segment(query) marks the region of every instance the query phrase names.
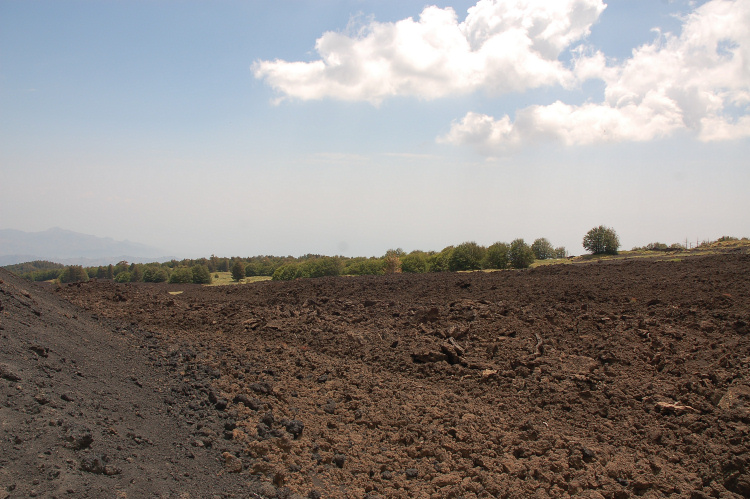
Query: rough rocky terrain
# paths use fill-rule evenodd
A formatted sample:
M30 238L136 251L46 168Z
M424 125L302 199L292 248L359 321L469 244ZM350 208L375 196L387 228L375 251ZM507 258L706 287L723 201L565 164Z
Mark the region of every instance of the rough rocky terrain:
M184 384L173 370L154 361L144 352L154 347L149 342L152 335L132 328L127 330L78 308L51 293L0 269L0 498L17 497L223 497L225 491L240 497L248 486L237 476L224 475L214 451L192 446L190 436L199 422L175 416L172 406L187 399L173 396Z
M236 497L548 497L619 498L638 497L750 497L750 256L740 252L660 261L644 259L543 267L527 271L333 278L219 287L130 284L98 282L42 289L3 274L0 295L2 422L0 462L0 497L51 496L135 496ZM91 458L105 453L109 459L91 465Z

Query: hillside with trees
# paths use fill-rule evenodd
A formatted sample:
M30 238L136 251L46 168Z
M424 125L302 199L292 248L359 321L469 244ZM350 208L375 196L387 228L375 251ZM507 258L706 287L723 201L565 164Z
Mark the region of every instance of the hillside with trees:
M344 275L383 275L403 272L410 273L449 272L484 270L499 270L511 268L527 268L535 259L533 250L520 239L511 244L498 242L486 247L472 241L446 247L439 251L427 251L417 250L407 253L401 248L390 249L381 257L352 257L306 254L299 257L264 255L249 257L220 257L212 254L209 258L173 260L160 263L134 263L123 260L114 265L89 267L67 266L52 262L38 261L8 266L9 270L29 280L35 281L60 280L60 282L81 281L89 279L108 279L117 282L165 282L179 284L211 284L214 274L230 272L233 281L238 282L249 277L269 277L275 280L287 280ZM546 251L541 255L545 258L554 258L554 250ZM548 241L543 238L536 241Z
M566 247L556 247L546 238L536 238L530 246L523 238L514 239L511 243L496 242L486 247L474 241L467 241L435 251L415 250L407 253L401 248L390 249L381 257L353 257L306 254L298 257L265 255L249 257L221 257L213 255L207 258L172 260L160 263L134 263L123 260L114 265L86 267L75 265L66 266L58 263L39 260L4 267L30 281L44 281L57 280L62 283L92 279L113 280L120 283L133 282L187 284L211 284L218 273L229 273L234 283L249 278L270 278L274 280L288 280L345 275L382 275L398 273L423 273L518 269L528 268L536 261L542 262L568 259ZM620 247L619 237L612 227L599 226L591 229L583 238L583 247L596 257L617 255ZM677 244L668 245L656 242L631 251L660 252L685 250L684 246ZM739 239L725 236L717 242L731 243Z

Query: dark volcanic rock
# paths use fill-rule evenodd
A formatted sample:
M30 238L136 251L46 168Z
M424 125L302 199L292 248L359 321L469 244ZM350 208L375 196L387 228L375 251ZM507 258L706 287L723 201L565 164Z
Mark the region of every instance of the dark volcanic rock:
M102 454L91 454L83 457L81 461L81 470L91 473L104 474L106 470L106 464L108 461L107 456Z
M342 468L343 468L346 461L346 456L343 454L335 454L333 457L332 461L337 467Z
M264 424L269 428L273 427L275 422L275 418L273 412L269 411L262 416L261 421Z
M0 378L10 381L15 382L20 381L21 377L9 366L5 364L0 364Z
M67 439L72 448L79 450L84 449L90 447L94 440L93 436L90 430L86 429L77 429L69 432Z
M248 386L249 389L255 392L263 394L272 394L273 390L272 386L266 382L259 383L250 383Z
M304 425L301 421L295 420L290 420L285 425L286 430L291 434L292 434L295 439L299 438L301 436L304 429Z
M263 405L259 399L249 397L244 394L239 394L233 398L233 403L237 404L241 403L246 406L246 407L255 411L262 409Z

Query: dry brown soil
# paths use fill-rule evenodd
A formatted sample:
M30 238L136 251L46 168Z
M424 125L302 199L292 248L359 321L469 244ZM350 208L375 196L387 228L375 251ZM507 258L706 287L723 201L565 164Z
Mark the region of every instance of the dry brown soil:
M0 497L42 496L287 497L548 497L619 498L638 497L750 497L750 254L736 252L670 261L645 259L542 267L526 271L329 278L220 287L121 284L98 282L43 289L0 273L1 397Z

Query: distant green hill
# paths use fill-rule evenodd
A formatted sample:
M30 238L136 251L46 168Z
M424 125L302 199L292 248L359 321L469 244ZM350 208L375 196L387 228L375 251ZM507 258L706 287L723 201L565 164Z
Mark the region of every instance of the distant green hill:
M3 267L9 271L26 279L34 281L42 281L56 279L66 266L62 264L44 260L33 261L10 265Z
M40 270L59 269L65 268L63 264L53 262L44 260L35 260L37 261L26 262L2 267L18 275L33 272Z
M111 238L78 233L58 228L53 228L40 232L27 232L11 229L0 229L0 266L4 266L33 261L54 261L69 265L73 264L90 266L114 263L123 260L135 262L165 261L170 259L166 252L154 247L128 241L117 241Z

